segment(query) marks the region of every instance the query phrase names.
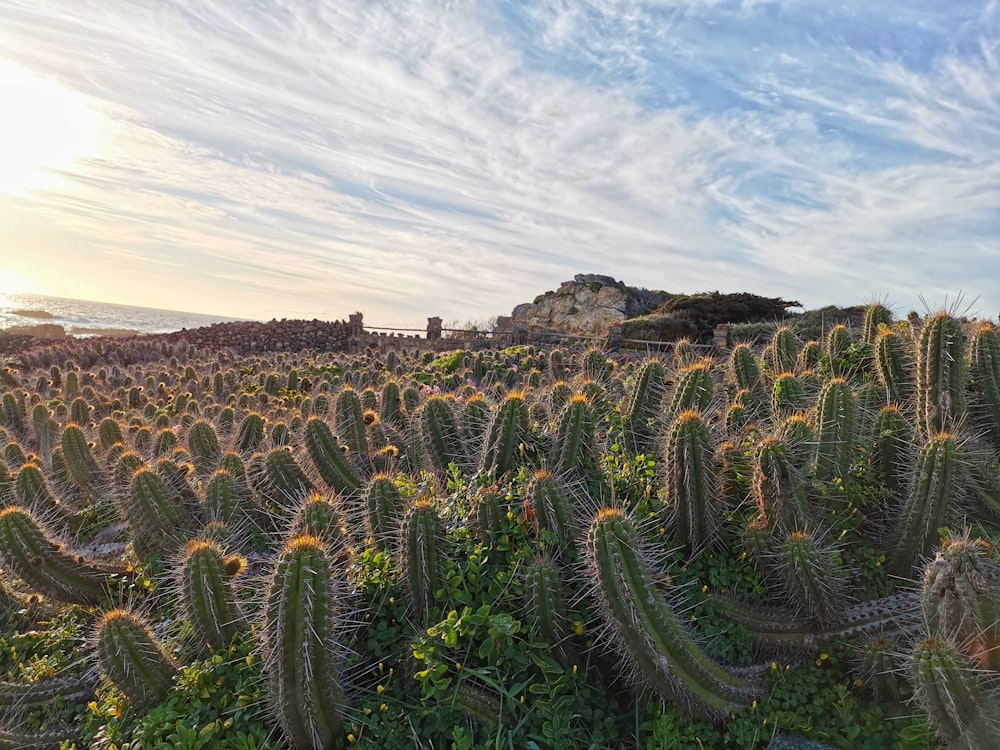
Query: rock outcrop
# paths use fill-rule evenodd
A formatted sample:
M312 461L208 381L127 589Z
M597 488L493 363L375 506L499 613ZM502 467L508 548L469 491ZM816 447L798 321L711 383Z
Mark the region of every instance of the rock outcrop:
M620 324L627 319L647 313L661 304L671 296L665 292L629 287L609 276L590 274L577 274L572 281L564 281L556 291L548 291L531 302L516 306L512 313L514 324L524 326L530 331L552 331L566 334L605 336L610 326Z

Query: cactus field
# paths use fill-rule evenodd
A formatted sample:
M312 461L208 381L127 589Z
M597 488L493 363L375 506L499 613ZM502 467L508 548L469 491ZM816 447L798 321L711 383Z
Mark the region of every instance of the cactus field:
M786 326L767 340L703 356L688 341L659 356L520 346L494 351L239 354L137 339L90 351L84 343L71 361L40 348L0 371L0 748L241 750L347 748L678 748L763 750L779 734L851 749L1000 748L1000 440L1000 328L943 311L897 322L883 305L872 304L861 329L835 326L822 341L802 341Z

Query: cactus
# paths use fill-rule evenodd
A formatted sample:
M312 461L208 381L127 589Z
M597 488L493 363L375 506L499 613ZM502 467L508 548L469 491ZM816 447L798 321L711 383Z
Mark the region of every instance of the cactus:
M269 693L282 730L295 750L317 750L342 747L345 737L342 715L346 700L337 676L338 636L336 614L339 605L331 557L318 539L309 535L297 535L287 541L277 561L269 588L265 613L264 636L267 654L266 665Z
M91 673L81 676L74 675L62 677L43 678L35 682L23 684L15 682L0 682L0 719L9 720L18 720L34 710L43 709L57 701L67 704L85 702L93 696L96 679ZM0 747L4 747L1 740Z
M555 438L552 445L551 462L557 472L578 476L583 476L589 466L596 461L597 455L595 440L595 416L594 411L587 398L578 394L570 397L560 416Z
M92 408L81 395L73 400L70 406L70 411L71 421L79 425L90 426Z
M205 485L204 502L207 518L211 521L231 526L240 527L250 522L254 510L253 497L246 480L245 473L234 472L221 468L213 473Z
M671 421L683 412L692 409L704 412L712 402L714 395L714 387L708 362L699 362L681 371L666 412L666 421Z
M929 633L939 637L953 637L959 648L976 663L991 670L1000 670L1000 561L996 552L986 540L964 535L948 539L925 569L920 598Z
M665 387L666 372L660 361L654 358L646 361L639 373L623 414L623 428L627 439L636 453L646 453L651 451L656 431L650 426L650 421L656 418L660 409Z
M697 362L698 358L695 348L690 339L685 337L677 340L674 345L673 352L673 366L679 370L687 367Z
M548 356L548 370L552 381L563 381L570 377L570 373L564 353L559 349L553 349Z
M167 427L158 431L153 444L152 452L155 457L169 456L178 445L177 435L172 428Z
M833 378L825 383L821 391L816 407L816 437L814 453L814 471L818 479L828 481L837 478L846 481L850 476L850 468L857 427L857 408L856 399L848 383L841 378Z
M440 476L447 475L449 464L464 466L466 459L466 453L458 423L452 405L452 401L448 398L431 395L418 412L419 423L424 442L424 453L429 459L433 470Z
M575 652L567 638L567 630L569 622L567 605L563 594L564 586L558 565L550 558L537 556L528 561L524 575L524 607L539 639L550 646L564 663L573 663L577 661Z
M768 524L786 533L814 527L801 476L795 468L789 446L784 439L772 435L762 441L754 457L751 482L752 495L762 519Z
M493 417L493 411L483 394L475 393L466 399L462 414L462 439L468 451L482 451Z
M525 507L529 517L533 518L541 537L551 539L559 548L569 548L575 541L577 532L572 504L567 487L555 476L547 470L538 470L533 475L525 492Z
M994 447L1000 448L1000 333L992 323L985 321L977 325L970 349L969 383L974 395L972 411L977 426L988 436Z
M891 575L906 577L911 575L919 558L930 554L937 535L937 529L945 524L947 513L955 498L959 488L962 453L956 438L948 433L940 433L923 445L917 461L914 480L907 499L899 513L899 519L890 539L890 553L885 567Z
M400 548L401 554L400 564L407 582L417 622L426 627L432 620L432 614L435 609L435 593L439 586L440 575L439 540L443 536L442 522L431 500L421 499L413 502L407 510L402 523Z
M875 477L885 488L895 495L904 489L908 470L911 464L908 452L913 439L913 429L896 404L889 404L881 409L875 418L874 429L875 436L872 454L872 471Z
M367 462L367 443L366 428L361 401L357 391L349 386L345 386L338 395L335 402L335 427L337 436L360 461Z
M722 513L718 487L719 473L708 423L698 410L687 410L679 415L670 429L665 452L666 480L666 497L672 516L672 526L677 539L683 544L689 553L695 553L712 546L717 542Z
M804 372L816 370L822 366L824 359L824 352L822 346L816 340L810 340L804 344L798 356L797 365L799 372Z
M104 673L138 710L145 711L164 701L179 670L159 645L143 618L128 609L118 608L105 613L97 625L96 645L99 664Z
M604 352L600 349L594 348L590 348L584 353L582 363L582 371L585 379L591 380L604 386L608 385L611 379L612 365L608 360Z
M400 491L388 474L375 474L365 490L365 522L367 532L378 549L387 550L398 538L405 507Z
M359 491L362 485L362 480L357 470L346 455L346 447L341 445L328 426L321 418L313 416L307 420L304 432L306 446L313 463L327 486L341 493L352 494Z
M779 419L806 408L807 400L805 386L801 378L790 372L783 372L775 378L772 386L771 409L772 415Z
M325 494L313 491L302 503L291 526L293 535L305 534L316 537L331 552L338 551L347 540L346 521L341 499L335 493Z
M59 502L50 489L44 475L38 465L32 462L24 464L19 470L13 484L13 502L31 508L34 512L44 515L48 515L59 506Z
M920 608L915 594L908 592L856 604L844 609L836 624L819 627L816 622L791 609L750 605L723 594L712 594L710 600L713 606L723 617L745 627L758 646L781 651L814 651L822 643L832 641L847 641L890 631L898 631L904 634L910 633L920 622Z
M124 444L124 437L119 424L116 420L110 417L106 417L101 422L98 430L100 447L104 451L108 451L114 444Z
M751 349L747 344L742 343L734 347L729 358L729 368L731 376L738 390L745 390L752 394L759 394L763 389L763 379L758 362Z
M212 541L200 539L189 541L184 547L180 567L179 582L183 611L197 639L202 643L207 644L212 651L220 651L227 647L240 629L243 618L238 605L232 583L233 578L243 570L246 562L237 556L227 557L220 546Z
M186 534L188 519L182 500L159 474L142 465L134 471L131 478L130 492L127 498L120 498L119 507L132 531L133 539L141 555L143 550L149 549L164 552L177 548Z
M93 456L88 443L79 425L75 424L68 424L62 432L61 445L66 463L75 483L82 488L89 488L93 483L101 478L100 470Z
M202 476L208 475L215 470L222 452L216 431L211 423L203 419L197 421L189 428L187 438L188 449L197 472Z
M918 416L924 435L930 437L940 432L956 429L964 424L967 409L966 386L966 365L965 338L960 321L941 311L926 321L921 332L917 365L916 383Z
M778 554L778 568L781 572L784 585L792 601L811 619L821 625L829 625L839 622L845 604L846 574L839 551L832 547L820 545L811 534L801 531L794 531L786 537Z
M835 378L848 376L846 357L852 341L849 329L844 324L837 324L831 328L827 335L826 346L826 352L830 365L831 372Z
M0 509L0 558L34 590L63 602L85 604L94 604L106 593L114 575L114 571L104 570L90 564L85 559L63 552L60 545L53 541L39 525L32 512L23 506L13 505Z
M264 476L258 477L255 486L261 494L279 507L288 508L297 507L300 502L316 489L292 454L286 448L275 448L266 454L264 461Z
M662 699L686 709L692 717L722 719L732 712L748 705L761 690L757 684L732 674L714 662L693 639L664 595L649 564L639 553L642 541L630 522L619 509L604 508L595 515L587 535L585 557L589 575L612 640L626 661L625 668L639 677Z
M470 513L468 524L471 532L481 541L485 544L490 544L493 534L500 531L508 513L508 508L497 486L492 486L479 489L472 495Z
M874 356L876 372L880 381L885 388L888 402L901 404L907 402L913 395L915 386L912 356L909 349L911 343L894 330L885 330L879 334L874 343Z
M929 636L916 644L910 659L910 675L914 690L914 697L929 718L936 733L949 747L976 748L1000 747L1000 715L997 711L996 697L988 698L983 694L984 678L948 640Z
M482 467L488 471L495 471L498 476L506 473L518 463L519 451L531 441L529 412L524 393L512 390L504 399L498 408L490 428Z
M263 438L264 430L264 418L259 414L255 413L251 413L246 415L240 424L236 438L235 444L235 448L239 453L248 454L256 450Z
M776 374L793 371L796 365L798 357L798 342L796 336L788 326L780 326L773 335L766 350L766 357L765 362L772 374Z
M404 428L407 422L401 393L398 383L393 380L387 380L382 388L379 416L382 421L397 428Z
M867 344L874 345L882 330L892 324L892 313L886 306L880 303L874 303L866 306L862 327L861 340Z

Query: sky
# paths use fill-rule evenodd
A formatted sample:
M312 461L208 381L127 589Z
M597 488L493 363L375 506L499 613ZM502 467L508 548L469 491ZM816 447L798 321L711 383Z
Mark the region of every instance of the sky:
M423 326L431 314L454 322L485 320L583 273L605 273L632 285L678 293L746 291L800 301L806 308L884 300L901 314L965 299L980 316L995 317L1000 309L1000 0L785 0L410 0L1 0L0 19L0 289L251 318L341 318L360 309L369 325Z

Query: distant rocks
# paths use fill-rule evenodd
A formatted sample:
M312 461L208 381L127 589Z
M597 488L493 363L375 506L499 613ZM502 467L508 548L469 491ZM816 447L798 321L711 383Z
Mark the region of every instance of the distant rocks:
M530 331L552 331L575 335L606 335L610 326L620 324L627 319L647 313L661 304L671 296L667 293L630 287L610 276L591 274L576 274L573 280L563 282L557 291L548 291L531 302L516 306L512 312L513 323L526 327Z

